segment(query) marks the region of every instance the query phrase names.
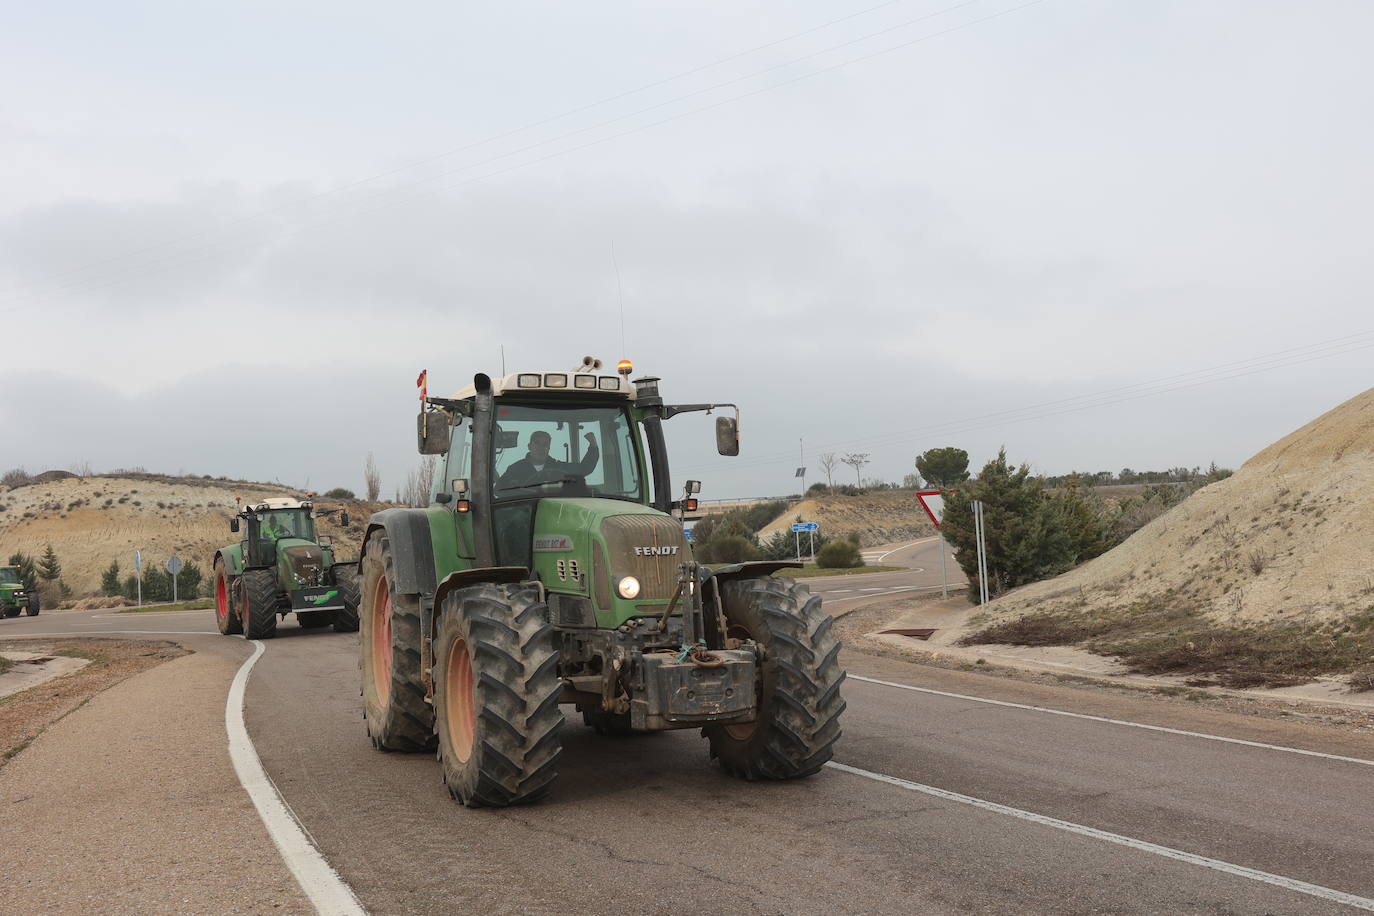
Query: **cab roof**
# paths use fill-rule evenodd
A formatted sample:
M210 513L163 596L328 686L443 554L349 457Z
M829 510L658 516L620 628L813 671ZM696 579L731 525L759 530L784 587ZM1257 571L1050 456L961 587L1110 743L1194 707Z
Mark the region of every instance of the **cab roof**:
M627 378L613 372L595 371L584 371L580 369L575 371L557 370L523 370L492 379L492 394L499 397L504 394L525 394L538 392L559 395L597 395L635 400L635 388ZM469 384L452 395L456 401L476 397L476 386Z

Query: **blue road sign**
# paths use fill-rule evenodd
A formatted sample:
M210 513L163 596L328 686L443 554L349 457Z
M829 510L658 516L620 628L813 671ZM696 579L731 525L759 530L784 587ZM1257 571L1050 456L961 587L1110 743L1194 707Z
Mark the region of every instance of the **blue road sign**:
M818 523L808 522L804 523L793 523L790 529L794 532L805 532L818 530L819 526Z
M690 528L684 528L684 534L688 542L693 543L695 542L695 539Z

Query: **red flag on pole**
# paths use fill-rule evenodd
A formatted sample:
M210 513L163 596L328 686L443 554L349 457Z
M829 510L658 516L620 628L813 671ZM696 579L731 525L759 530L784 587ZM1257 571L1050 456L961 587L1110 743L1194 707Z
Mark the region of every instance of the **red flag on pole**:
M420 390L420 400L422 404L427 400L427 368L418 375L416 384Z

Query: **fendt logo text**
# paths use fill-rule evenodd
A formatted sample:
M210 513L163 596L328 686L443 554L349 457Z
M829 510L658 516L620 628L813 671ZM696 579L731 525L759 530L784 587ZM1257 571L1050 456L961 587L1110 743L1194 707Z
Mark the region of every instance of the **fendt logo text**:
M669 556L677 554L679 550L679 546L637 546L634 549L636 555L643 556Z

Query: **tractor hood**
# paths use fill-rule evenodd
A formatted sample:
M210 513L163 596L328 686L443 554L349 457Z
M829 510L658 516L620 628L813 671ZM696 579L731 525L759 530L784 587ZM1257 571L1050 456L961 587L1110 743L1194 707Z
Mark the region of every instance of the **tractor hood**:
M589 497L585 498L552 498L541 500L537 514L537 531L547 529L560 532L598 530L605 519L615 516L655 516L673 522L675 528L682 529L675 520L651 507L622 500Z
M281 563L285 566L287 572L293 576L298 585L315 585L321 583L327 563L325 553L319 544L302 538L289 537L278 539L276 544Z
M599 614L610 614L617 622L652 605L664 604L675 591L680 565L693 557L681 524L676 518L641 504L602 498L563 498L542 500L537 510L533 544L534 565L551 591L577 590L593 598ZM628 575L637 578L641 589L633 598L625 599L615 593L613 585Z

